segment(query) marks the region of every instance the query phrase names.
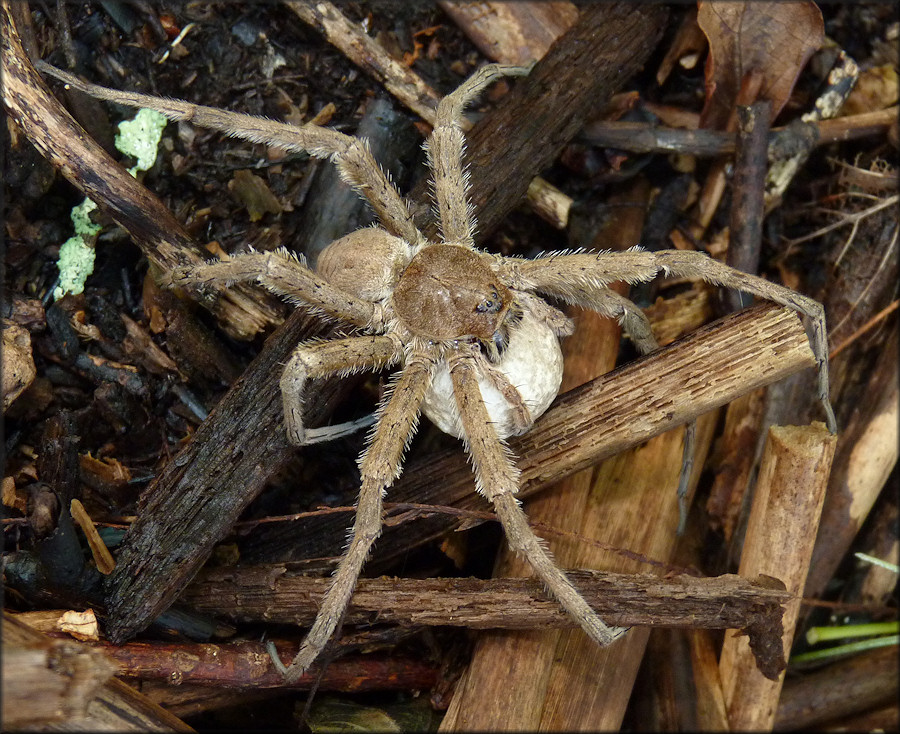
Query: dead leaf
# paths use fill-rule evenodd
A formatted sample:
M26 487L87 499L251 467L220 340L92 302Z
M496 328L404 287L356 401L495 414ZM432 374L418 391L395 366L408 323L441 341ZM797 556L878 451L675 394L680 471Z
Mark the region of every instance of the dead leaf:
M898 98L898 76L896 68L890 63L869 69L862 73L844 105L841 111L841 116L859 114L881 110L897 104Z
M78 612L71 610L64 612L56 623L56 627L61 631L68 634L79 641L99 641L99 630L97 620L93 610L89 608L83 612Z
M264 179L246 170L238 170L228 185L228 189L235 197L248 211L251 222L256 222L266 213L278 214L283 211L283 207L277 197L272 193Z
M8 319L2 319L2 330L2 399L4 412L21 393L31 384L35 377L36 370L32 355L31 339L28 331Z
M821 12L814 2L730 2L714 1L699 3L698 23L708 38L710 49L706 64L706 101L701 117L701 127L724 129L731 115L744 80L756 75L760 77L760 87L756 100L750 99L746 104L759 100L770 100L773 121L787 101L800 73L813 53L822 45L824 38L824 25Z
M81 502L77 498L70 501L70 512L72 517L84 533L87 540L98 571L105 575L109 575L115 568L115 561L99 534L93 522Z

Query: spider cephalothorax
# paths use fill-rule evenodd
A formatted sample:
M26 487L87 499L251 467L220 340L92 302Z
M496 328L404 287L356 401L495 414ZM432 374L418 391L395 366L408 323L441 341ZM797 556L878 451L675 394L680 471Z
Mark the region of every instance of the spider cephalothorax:
M443 242L429 242L414 225L408 206L373 159L363 141L314 125L294 126L180 102L101 88L42 64L39 68L90 94L119 103L156 109L174 120L186 120L240 137L333 160L345 181L369 201L382 226L362 229L334 242L321 254L316 273L285 252L247 253L226 261L178 270L168 275L170 283L187 286L255 281L290 300L310 306L362 331L358 335L299 345L286 366L281 383L287 435L294 444L306 444L343 435L368 421L311 429L303 423L303 395L309 379L399 364L398 374L379 409L369 443L360 460L361 487L352 536L311 629L289 668L273 654L274 662L290 681L297 679L319 654L339 623L371 546L381 532L382 496L399 474L403 454L422 411L442 430L462 438L472 459L478 490L492 502L512 548L525 556L551 593L595 641L609 645L620 631L603 623L559 569L531 530L515 496L520 476L502 439L528 430L557 394L563 369L558 337L571 332L570 320L537 294L549 295L619 320L640 351L651 352L657 345L643 312L607 286L614 281L641 282L663 273L707 280L791 307L809 318L819 373L819 391L832 431L835 426L829 403L824 316L820 304L789 289L730 268L698 252L630 250L616 253L557 252L531 260L506 258L474 248L474 222L466 198L461 122L464 106L499 76L527 74L527 69L488 64L439 104L434 131L427 145Z

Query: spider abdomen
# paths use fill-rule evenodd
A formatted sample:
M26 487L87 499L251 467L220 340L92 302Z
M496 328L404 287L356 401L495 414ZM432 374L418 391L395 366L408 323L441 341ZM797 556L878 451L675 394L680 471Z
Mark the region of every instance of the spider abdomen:
M563 360L558 338L547 324L526 310L521 320L510 328L508 344L499 362L489 365L489 369L499 372L518 393L528 410L529 420L524 426L516 409L504 395L491 377L483 371L479 376L479 387L490 418L499 437L504 438L526 432L537 418L545 412L558 393L562 378ZM442 431L460 438L465 438L447 364L443 362L436 369L430 386L423 401L423 413Z
M381 301L390 294L411 258L411 248L407 242L377 227L368 227L351 233L329 244L321 253L316 264L316 272L334 285L352 294L370 301Z

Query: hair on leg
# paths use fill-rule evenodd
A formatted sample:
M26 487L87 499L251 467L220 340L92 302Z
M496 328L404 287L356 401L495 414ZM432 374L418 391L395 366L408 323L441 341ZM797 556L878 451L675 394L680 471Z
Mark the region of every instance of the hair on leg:
M818 375L818 396L826 415L827 429L836 434L837 426L829 395L829 371L827 333L823 306L815 300L784 286L730 267L699 251L665 250L647 254L653 256L661 268L668 274L685 277L698 277L711 284L732 288L795 310L808 318L811 330L811 346L817 363Z
M466 196L468 176L463 167L465 141L461 125L464 107L493 82L505 76L524 76L530 71L530 67L489 64L481 68L452 93L442 99L438 106L433 132L426 144L430 167L433 172L434 196L438 212L442 238L446 242L474 246L474 217Z
M592 609L553 560L551 555L531 529L515 495L518 489L519 473L505 444L497 436L484 405L478 383L478 375L474 353L461 351L449 358L451 378L466 438L467 451L471 455L478 490L492 503L502 524L510 547L525 557L549 591L572 617L577 620L586 633L601 645L609 645L623 630L607 626Z
M340 560L314 622L290 666L284 666L270 642L268 648L274 664L288 682L295 682L309 667L318 656L334 633L349 603L358 578L373 543L382 531L383 494L399 475L404 451L417 425L420 408L435 362L431 355L414 354L408 361L382 405L371 441L360 462L362 480L355 519L349 544Z
M301 261L280 248L276 251L261 253L254 252L237 255L228 260L213 261L204 265L176 268L163 278L163 285L192 286L229 285L235 282L256 282L277 295L284 297L296 305L305 305L318 309L331 316L360 327L379 328L380 306L370 301L362 299L334 286L311 270Z
M424 237L415 226L407 204L372 155L364 141L328 128L312 124L292 125L257 116L231 112L172 99L116 90L86 82L39 60L34 66L40 71L56 78L76 89L96 98L133 107L142 107L152 109L174 121L185 121L255 143L264 143L287 151L306 152L315 157L333 159L342 179L368 200L384 227L393 234L413 244L424 243Z
M363 335L328 341L303 343L296 348L286 366L280 383L284 408L285 425L288 438L294 445L305 445L334 439L353 432L372 423L373 418L369 416L360 420L309 429L303 423L303 401L308 380L325 377L337 373L345 376L363 370L377 370L397 362L402 355L402 345L396 337L379 335Z

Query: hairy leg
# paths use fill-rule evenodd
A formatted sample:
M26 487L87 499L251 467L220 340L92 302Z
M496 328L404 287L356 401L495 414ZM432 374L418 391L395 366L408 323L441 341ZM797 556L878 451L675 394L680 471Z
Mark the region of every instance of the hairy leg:
M827 334L824 311L820 303L781 285L766 280L760 277L742 272L717 261L703 253L695 251L666 250L647 254L653 256L663 271L667 274L685 277L698 277L712 284L732 288L795 310L808 317L811 331L811 346L816 359L818 371L818 396L825 412L827 428L832 433L836 433L837 426L829 396L829 372Z
M473 352L461 350L450 358L450 372L465 434L467 449L472 458L478 490L491 501L503 526L510 547L528 560L535 572L568 613L578 622L588 635L602 645L609 645L623 630L607 626L595 613L555 563L550 554L531 529L515 495L518 489L519 473L506 446L497 436L484 405L478 384L477 362Z
M333 439L353 432L372 423L372 417L336 425L308 429L303 422L303 400L308 380L335 374L347 375L365 369L379 369L397 362L402 354L402 345L396 337L377 335L364 335L329 341L299 344L286 366L280 383L284 408L285 424L288 438L294 445L305 445Z
M424 237L415 226L407 204L375 160L364 141L327 128L311 124L296 126L259 117L144 94L119 91L86 82L39 60L35 65L38 70L64 82L69 86L96 98L124 105L153 109L174 121L188 121L200 126L220 131L230 136L295 152L306 152L315 157L332 159L344 180L369 201L385 229L415 245L424 243Z
M578 305L594 310L604 316L616 319L622 326L624 332L642 354L648 354L656 350L659 346L646 315L628 299L609 289L601 289L584 302L578 301ZM679 523L677 531L679 535L684 532L687 520L687 493L694 462L696 447L696 421L690 421L685 427L682 462L677 492L679 511Z
M285 667L279 659L272 642L268 648L276 668L282 673L288 682L295 682L319 655L337 627L349 603L359 575L373 543L381 533L382 521L383 494L399 475L404 451L417 425L419 410L434 367L434 359L429 355L421 354L410 357L379 413L375 430L370 445L362 456L360 465L362 480L351 540L339 563L315 620L297 655L289 666Z
M352 295L330 284L285 250L277 250L272 252L260 253L255 252L238 255L228 260L213 261L203 266L178 268L165 276L164 285L193 286L221 284L225 285L235 282L256 282L276 294L285 297L295 304L311 306L343 321L359 326L381 330L381 309L379 305Z
M558 296L573 303L587 302L610 283L618 280L633 283L651 280L657 273L702 279L713 284L731 288L792 308L808 318L811 330L811 345L818 366L818 395L824 410L829 431L836 432L836 423L829 397L828 351L824 312L821 304L786 287L729 267L698 251L669 250L649 252L633 248L623 252L577 253L557 253L531 260L505 259L500 267L505 283L516 289L538 291Z
M434 192L443 241L474 246L474 222L471 208L466 198L467 178L462 162L465 144L461 123L464 109L474 98L495 81L505 76L524 76L530 71L530 67L490 64L481 68L452 93L442 99L437 108L434 130L426 145L434 183Z

